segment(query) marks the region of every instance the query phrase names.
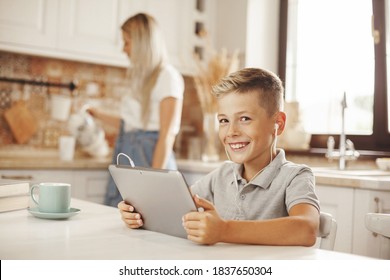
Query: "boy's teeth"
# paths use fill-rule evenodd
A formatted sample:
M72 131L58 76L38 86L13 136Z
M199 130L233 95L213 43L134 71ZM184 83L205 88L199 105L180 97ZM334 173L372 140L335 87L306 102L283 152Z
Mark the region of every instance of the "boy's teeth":
M243 147L247 145L243 144L239 143L241 144L231 144L231 147L234 149L238 149Z

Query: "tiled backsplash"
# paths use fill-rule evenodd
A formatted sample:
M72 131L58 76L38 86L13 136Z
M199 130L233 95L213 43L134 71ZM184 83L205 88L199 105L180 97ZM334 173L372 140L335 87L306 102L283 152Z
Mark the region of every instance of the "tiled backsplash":
M53 94L59 94L72 96L72 112L77 112L85 103L105 106L104 109L115 111L118 105L121 93L127 89L123 81L127 69L84 63L24 55L5 52L0 52L0 77L42 81L53 83L69 83L73 81L77 82L77 89L71 93L69 89L54 87L45 87L5 82L0 82L0 147L16 143L8 124L2 114L18 100L24 100L28 108L38 123L38 132L30 139L26 145L41 147L56 147L58 136L67 132L67 123L55 120L51 118L50 100ZM185 82L185 90L181 133L175 145L175 150L179 157L186 157L189 137L202 137L202 113L191 76L184 76ZM108 140L112 146L114 136L114 132L105 126Z

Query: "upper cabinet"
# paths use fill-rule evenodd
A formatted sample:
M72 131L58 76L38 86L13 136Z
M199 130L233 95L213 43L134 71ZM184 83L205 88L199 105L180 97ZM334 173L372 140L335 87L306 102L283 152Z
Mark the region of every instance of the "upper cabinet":
M128 66L128 59L122 51L122 38L120 28L121 24L130 16L138 12L145 12L154 16L160 25L166 40L169 57L172 63L184 73L190 73L193 66L192 53L196 44L195 26L197 17L201 14L205 23L211 16L209 7L213 5L210 1L200 0L131 0L13 0L0 0L0 50L50 57L95 63L100 64L124 67ZM199 3L208 7L203 7L203 11L198 10Z
M59 21L57 43L57 47L65 57L74 58L91 62L105 64L111 64L119 66L124 66L128 65L128 61L125 55L122 51L122 38L120 28L122 17L121 13L125 8L124 3L130 1L110 0L60 0L59 11Z
M56 40L58 24L57 23L59 4L58 0L49 1L41 0L33 0L29 1L21 0L0 0L0 46L2 50L19 51L29 48L39 50L43 47L45 48L52 49L56 48Z
M0 0L0 50L50 57L118 66L127 66L126 56L121 51L121 39L119 32L121 3L127 1L113 0Z
M67 0L0 0L0 50L108 65L124 67L128 67L128 60L122 50L122 38L120 28L121 24L130 16L138 12L147 12L156 18L165 36L170 61L184 74L192 74L195 67L193 53L197 52L207 57L206 41L198 36L199 30L206 29L209 34L209 41L217 49L225 48L229 51L240 50L242 65L246 66L266 68L277 72L278 28L279 1L269 0L212 0Z
M138 0L138 2L144 3L144 9L149 13L156 18L164 34L170 61L177 67L179 68L182 73L189 74L193 73L194 63L193 53L199 45L199 37L197 34L197 25L200 21L200 17L203 25L206 28L211 25L211 20L213 13L213 9L214 1L200 0L147 0L149 1Z

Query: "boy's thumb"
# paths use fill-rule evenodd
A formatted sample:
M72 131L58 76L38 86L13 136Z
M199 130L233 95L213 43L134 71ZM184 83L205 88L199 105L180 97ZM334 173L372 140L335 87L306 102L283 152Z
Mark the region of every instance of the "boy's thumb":
M213 204L209 201L205 199L201 198L197 195L195 195L195 202L198 208L203 208L203 210L214 210L215 208Z

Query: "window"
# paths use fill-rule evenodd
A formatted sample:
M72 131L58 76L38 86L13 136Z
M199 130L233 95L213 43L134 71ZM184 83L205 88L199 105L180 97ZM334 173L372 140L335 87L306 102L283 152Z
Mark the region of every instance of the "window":
M302 116L302 120L305 130L312 134L311 148L325 148L327 139L331 135L335 136L338 144L338 136L341 132L342 116L342 103L344 92L347 97L347 107L345 111L345 130L347 137L353 141L357 150L390 151L390 128L388 110L390 99L387 98L386 65L390 65L390 55L386 56L386 37L388 49L390 53L390 37L385 35L385 3L388 17L390 0L353 0L281 0L281 20L280 59L279 70L280 76L285 83L285 94L286 102L293 101L299 101Z
M390 1L388 0L385 5L386 9L385 10L385 17L388 28L386 28L386 61L390 68L390 20ZM390 109L389 111L390 105L390 94L387 94L387 120L390 120ZM390 89L390 70L387 70L387 89ZM390 121L388 121L388 123L387 130L390 131Z

